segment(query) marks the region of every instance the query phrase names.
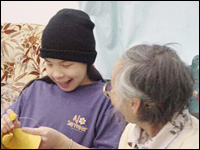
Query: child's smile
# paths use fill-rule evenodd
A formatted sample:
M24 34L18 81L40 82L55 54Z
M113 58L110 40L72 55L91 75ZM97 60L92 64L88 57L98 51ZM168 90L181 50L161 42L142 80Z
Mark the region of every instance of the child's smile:
M73 80L72 78L71 80L69 80L66 82L58 83L57 81L58 86L62 88L62 89L67 88L70 86Z

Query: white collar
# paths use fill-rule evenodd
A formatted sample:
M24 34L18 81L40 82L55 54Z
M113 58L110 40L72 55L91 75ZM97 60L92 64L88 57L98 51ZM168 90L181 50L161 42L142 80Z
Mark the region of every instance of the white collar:
M129 135L128 141L128 145L132 147L132 148L145 149L166 149L176 138L184 128L186 125L190 125L191 127L191 122L189 119L189 114L188 110L185 110L181 113L175 113L174 117L173 115L172 121L167 123L159 132L157 135L150 140L147 141L148 136L146 132L144 132L137 124L134 129ZM143 144L139 144L139 138L141 142L142 141Z

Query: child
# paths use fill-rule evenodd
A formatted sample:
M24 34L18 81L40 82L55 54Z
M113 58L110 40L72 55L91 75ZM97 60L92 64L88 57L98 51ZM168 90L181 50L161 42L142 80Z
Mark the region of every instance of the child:
M87 14L79 10L67 9L62 9L50 20L43 33L42 38L42 47L40 51L41 57L45 59L46 63L47 75L46 77L31 82L22 92L19 98L10 108L7 113L1 118L1 131L4 133L9 133L14 127L19 127L21 122L21 127L30 127L35 128L39 126L44 126L60 132L74 141L86 147L93 148L117 148L123 128L117 124L115 119L111 115L113 107L109 99L104 96L103 91L104 82L98 71L94 68L93 64L96 58L95 43L93 32L94 25ZM8 114L12 113L15 112L18 116L19 121L11 122ZM45 142L43 137L41 144Z

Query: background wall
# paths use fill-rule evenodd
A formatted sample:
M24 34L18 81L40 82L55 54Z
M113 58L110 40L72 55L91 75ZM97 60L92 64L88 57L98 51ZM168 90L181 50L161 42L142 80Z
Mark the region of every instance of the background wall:
M46 25L51 17L59 10L63 8L71 8L78 9L78 1L1 1L1 22L23 23L28 23L41 24Z

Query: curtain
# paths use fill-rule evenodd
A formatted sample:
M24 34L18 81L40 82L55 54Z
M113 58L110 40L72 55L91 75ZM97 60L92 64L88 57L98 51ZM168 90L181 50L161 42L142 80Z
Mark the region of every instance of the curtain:
M195 55L199 54L199 1L79 1L79 8L89 14L90 17L95 24L94 33L96 40L96 48L98 55L96 60L95 65L99 71L100 71L104 78L109 79L111 78L111 73L115 62L119 59L123 52L127 50L133 46L139 44L155 44L180 43L174 47L178 53L181 57L186 63L191 65L192 59Z

